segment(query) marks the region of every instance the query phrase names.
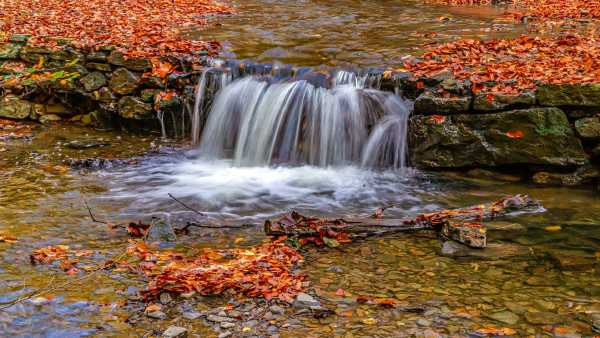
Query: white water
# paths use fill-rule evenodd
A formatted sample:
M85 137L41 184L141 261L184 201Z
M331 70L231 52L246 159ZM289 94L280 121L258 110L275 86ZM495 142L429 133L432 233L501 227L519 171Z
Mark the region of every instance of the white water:
M317 87L305 80L274 82L255 77L248 77L237 80L221 89L215 98L202 134L199 151L204 158L213 159L231 158L236 166L255 166L279 164L306 164L318 166L339 166L364 163L365 165L404 168L406 148L406 125L410 107L400 96L378 90L365 88L367 77L360 77L348 72L337 72L332 89Z

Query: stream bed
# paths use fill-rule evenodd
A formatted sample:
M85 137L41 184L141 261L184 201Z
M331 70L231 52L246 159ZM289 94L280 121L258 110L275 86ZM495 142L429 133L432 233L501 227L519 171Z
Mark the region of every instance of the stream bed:
M73 279L55 266L31 266L28 255L38 247L61 244L95 252L89 261L99 263L120 253L127 245L126 234L109 230L106 225L92 222L82 201L85 197L97 218L114 222L125 220L147 220L152 216L163 217L178 225L196 216L166 196L170 193L197 209L208 212L210 218L258 222L292 209L311 214L330 216L366 216L379 206L392 205L386 216L412 215L445 207L459 207L494 200L508 194L527 193L541 201L547 211L539 214L517 216L490 224L491 250L462 252L445 246L432 234L409 234L363 240L339 249L308 249L302 270L324 305L338 313L322 320L295 314L293 308L248 333L269 332L285 337L374 337L440 335L464 336L490 326L513 328L520 335L539 335L556 331L592 335L592 325L600 313L600 276L594 267L600 248L598 225L600 207L597 196L586 190L539 188L522 184L467 178L451 174L430 174L409 170L404 176L394 171L372 171L351 166L334 168L300 167L233 167L226 161L202 162L183 144L162 144L157 140L63 125L50 131L42 127L35 129L32 140L3 141L0 199L0 233L8 233L18 238L18 243L0 243L0 301L8 302L30 291ZM114 336L160 333L173 322L210 337L219 335L204 321L183 319L176 313L183 305L201 310L225 304L222 296L185 301L169 313L171 320L140 319L133 326L125 322L135 312L127 302L146 284L141 278L103 271L93 278L7 308L0 313L0 331L15 336L73 337L91 335ZM264 239L261 227L242 229L199 229L178 239L178 248L184 251L205 247L234 247L258 244ZM62 160L98 157L133 158L137 160L99 170L73 170ZM396 298L405 306L422 306L425 312L413 313L356 303L357 294ZM102 147L83 150L68 148L74 143L107 143ZM544 230L547 226L560 226L562 231L551 232Z

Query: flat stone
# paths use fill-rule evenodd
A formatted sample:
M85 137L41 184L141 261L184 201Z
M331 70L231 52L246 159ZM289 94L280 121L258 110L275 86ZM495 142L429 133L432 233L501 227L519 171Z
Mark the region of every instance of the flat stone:
M119 115L125 118L141 120L142 119L148 119L153 117L152 113L153 111L152 105L145 103L140 99L136 97L126 96L121 98L119 102Z
M530 252L527 247L521 245L509 243L489 243L486 248L480 249L474 249L453 241L447 241L442 245L441 254L445 256L460 258L469 258L487 260L492 260L513 257L525 257L530 255Z
M530 324L539 325L548 325L560 323L562 321L562 317L556 313L546 312L525 312L525 318Z
M55 122L61 121L62 119L59 115L53 114L47 114L39 117L39 122L43 124L51 124Z
M414 113L417 114L429 115L440 114L458 114L463 113L469 110L472 98L468 96L439 97L430 92L424 92L414 101Z
M295 301L294 302L294 306L297 307L318 307L321 305L320 302L311 296L305 293L300 292L297 296Z
M588 156L584 151L580 140L576 137L564 112L556 108L534 108L525 110L516 110L499 113L485 114L466 114L437 117L421 116L410 117L410 128L409 133L411 148L410 154L412 163L419 168L437 168L490 167L519 164L562 166L584 165L589 162Z
M134 71L143 72L148 71L152 69L152 65L149 59L143 58L128 58L124 56L120 51L113 50L108 57L108 61L109 63L117 66L121 66Z
M590 118L585 118L575 121L575 128L579 136L586 139L600 139L600 117L588 117Z
M505 324L512 325L516 324L519 320L519 316L509 311L501 311L499 312L498 312L487 315L488 318L492 319Z
M271 305L269 308L271 312L276 314L280 314L280 315L285 313L285 309L277 305Z
M86 60L96 62L103 62L107 61L108 54L105 52L91 52L86 56Z
M493 111L516 108L523 108L535 105L536 101L535 94L531 92L521 93L523 94L512 95L497 93L493 94L485 93L479 93L475 95L473 107L475 111Z
M560 106L583 107L600 107L600 84L563 84L559 85L555 84L547 84L538 87L536 94L537 99L540 105L557 107Z
M89 62L84 66L89 69L96 70L104 72L110 72L112 71L112 67L110 64L104 63L93 62Z
M189 320L193 320L197 319L203 315L199 312L195 311L187 311L182 314L182 317Z
M221 328L226 329L232 328L236 326L237 325L231 322L221 322L220 325Z
M146 314L146 316L150 318L163 320L167 318L166 314L164 312L160 311L154 311Z
M186 328L177 326L169 326L163 333L163 337L172 338L180 338L187 337L188 330Z
M220 323L225 322L234 322L235 320L234 318L226 317L215 315L208 315L207 318L208 321Z

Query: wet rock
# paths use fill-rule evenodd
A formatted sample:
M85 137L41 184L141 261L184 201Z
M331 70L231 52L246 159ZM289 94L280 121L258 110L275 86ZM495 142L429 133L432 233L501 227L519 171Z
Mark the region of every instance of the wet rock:
M177 237L171 225L161 219L157 218L153 218L151 226L148 231L147 238L148 242L158 242L161 244L166 244L169 242L173 242L177 240ZM171 298L169 294L162 293L160 297L161 302L164 300L170 302Z
M117 94L122 95L127 95L133 93L137 88L139 84L140 80L138 76L130 71L124 68L119 68L113 72L111 77L109 86L112 91Z
M174 326L169 326L163 333L163 337L170 338L180 338L187 337L188 330L186 328L182 327Z
M562 317L556 313L546 312L525 312L525 318L530 324L539 325L548 325L560 323L562 321Z
M489 170L478 168L467 171L466 176L474 178L487 179L497 181L513 182L517 182L521 181L521 177L512 175L505 174Z
M110 89L106 87L102 87L93 93L93 99L97 101L106 102L112 102L116 100L116 96L112 93Z
M573 186L580 185L592 179L600 177L600 171L597 167L590 165L579 167L575 172L568 174L559 173L539 172L532 177L533 182L539 185L554 186L552 185Z
M152 65L149 59L141 58L136 58L126 57L120 52L114 50L108 57L108 62L113 65L121 66L134 71L143 72L148 71L152 69Z
M294 306L297 307L301 308L306 307L320 307L320 302L311 296L305 293L300 292L297 296L294 302Z
M119 100L119 115L125 118L139 120L153 118L152 112L153 110L151 105L142 101L139 98L131 96L125 96Z
M86 91L90 92L99 89L107 84L107 80L104 74L96 71L89 74L80 79L80 81Z
M593 268L597 265L597 260L594 256L583 251L571 250L552 250L548 252L550 256L557 264L562 270L570 270L574 271L581 270L588 270Z
M547 106L597 107L600 107L600 84L565 84L561 85L551 84L547 84L538 87L536 94L537 99L540 105Z
M285 309L277 305L273 305L269 307L269 310L273 313L278 314L280 315L285 313Z
M440 114L458 114L463 113L469 110L471 102L471 97L465 96L442 97L438 96L431 92L424 92L414 101L414 113L417 114L427 115Z
M146 316L150 318L163 320L167 318L167 317L165 313L161 311L153 311L146 314Z
M94 148L109 146L110 144L111 143L105 141L99 140L76 140L66 143L65 145L67 148L80 150Z
M442 244L441 254L445 256L460 258L458 257L490 260L523 256L529 256L530 252L527 247L515 244L507 243L492 243L483 249L474 249L453 241L447 241Z
M203 315L199 312L195 311L187 311L182 314L183 319L184 318L190 320L194 320L199 318Z
M526 285L533 286L554 287L562 285L560 279L554 277L542 276L530 276L525 282Z
M581 165L586 164L588 160L580 141L575 135L564 113L558 108L535 108L524 110L517 110L499 113L446 116L440 119L424 116L412 116L410 124L410 142L412 163L421 168L451 168L489 166L489 167L513 164L532 164L562 166Z
M91 52L87 54L86 59L87 61L98 62L106 62L107 60L108 55L106 52L98 51L96 52Z
M519 316L509 311L501 311L499 312L498 312L487 315L487 317L494 320L505 324L512 325L516 324L519 320Z
M86 68L94 70L102 71L103 72L107 72L107 73L112 71L112 68L110 64L104 63L90 62L85 64Z
M12 59L16 59L19 57L22 47L21 45L17 44L9 43L7 43L1 46L0 47L0 60Z
M585 118L575 121L575 128L579 136L586 139L600 139L600 117L588 117L590 118Z
M566 176L566 174L561 174L545 172L538 172L532 176L532 180L535 184L549 186L558 185L562 185L563 180Z
M47 114L40 117L39 118L39 122L43 124L51 124L55 122L61 121L62 119L59 115L53 114Z
M235 319L228 317L220 316L212 314L207 316L207 320L213 322L219 323L226 322L234 322L235 320Z
M10 96L10 95L1 99L0 104L0 117L8 118L13 119L23 119L28 118L30 114L32 109L32 105L30 102L20 99L15 96Z
M515 108L522 108L535 105L536 101L534 93L529 92L515 95L503 94L495 94L491 95L484 93L479 93L475 95L474 102L474 110L479 111L494 111Z

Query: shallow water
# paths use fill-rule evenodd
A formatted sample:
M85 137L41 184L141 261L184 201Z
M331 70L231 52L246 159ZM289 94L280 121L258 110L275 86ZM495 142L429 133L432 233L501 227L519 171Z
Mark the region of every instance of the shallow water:
M308 0L296 1L248 0L240 1L232 0L231 3L238 13L229 17L217 17L213 19L213 26L191 34L196 36L219 40L225 45L223 57L250 59L260 62L278 61L299 66L314 66L318 65L376 67L401 66L403 56L417 54L430 44L447 42L459 38L491 38L517 34L522 28L510 23L495 21L496 16L502 12L501 8L483 6L477 7L452 7L425 5L421 1L401 0L368 1L364 0L342 0L330 1Z
M549 332L560 326L591 336L592 318L600 313L600 275L593 268L600 250L600 204L597 197L585 190L537 187L415 172L403 177L392 171L375 172L352 167L232 167L228 161L207 162L197 159L185 149L171 150L150 139L124 135L117 142L115 134L64 126L59 130L38 129L31 141L9 141L2 146L10 150L1 153L0 232L18 236L17 244L0 243L0 301L6 302L37 288L42 288L80 277L68 276L55 266L31 266L28 257L33 249L52 244L64 244L76 249L94 249L94 256L82 260L82 265L94 265L119 254L127 246L126 235L91 221L82 202L85 197L97 218L109 221L147 219L151 216L167 217L177 226L196 216L167 197L168 192L197 209L209 212L210 218L246 222L258 222L295 208L309 214L344 216L369 215L380 205L395 205L387 211L389 216L413 215L421 211L447 207L458 207L493 200L508 194L527 192L544 203L547 213L517 216L506 220L519 225L508 230L490 232L491 241L504 246L484 259L471 257L457 258L441 256L441 243L429 234L410 234L365 240L340 249L309 249L300 271L307 275L325 305L337 312L337 316L319 320L287 313L279 320L283 322L293 318L292 325L278 329L282 337L308 336L375 337L402 336L431 330L444 335L463 336L487 325L514 328L521 335ZM68 288L55 290L44 296L52 299L28 301L0 312L0 332L17 336L80 336L98 334L103 336L140 335L168 327L171 321L147 321L132 326L124 322L139 304L122 305L146 283L138 277L115 272L101 272ZM260 227L241 230L197 230L178 239L182 249L251 245L264 239ZM64 157L85 158L93 156L125 157L141 155L151 149L155 150L139 159L139 163L96 171L69 170L61 161ZM407 306L424 306L424 314L406 313L370 305L356 304L355 297L363 294L397 299ZM72 139L113 140L108 147L84 150L69 150L63 145ZM181 319L175 322L212 337L217 335L200 320L192 321ZM489 317L508 311L513 324L500 323ZM562 267L556 262L559 257L572 257L579 265ZM201 308L221 302L216 298L193 305ZM561 225L561 232L548 232L543 229L550 225ZM551 317L547 325L536 319L540 312ZM376 326L364 319L376 319Z

